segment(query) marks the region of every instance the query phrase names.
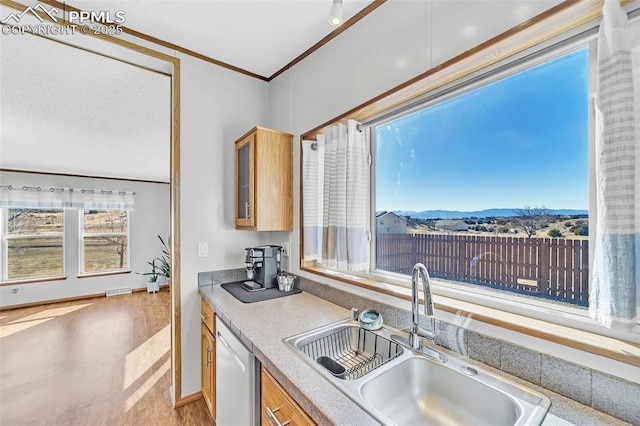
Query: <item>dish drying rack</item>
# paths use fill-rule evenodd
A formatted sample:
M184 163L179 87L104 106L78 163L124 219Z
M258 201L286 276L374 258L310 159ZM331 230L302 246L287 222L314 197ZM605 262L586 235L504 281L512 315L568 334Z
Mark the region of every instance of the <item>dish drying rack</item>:
M375 333L356 326L346 326L303 345L299 349L313 360L317 361L336 377L347 380L357 379L401 355L403 350L400 345ZM321 357L328 357L344 369L344 373L336 374L322 362L318 361Z

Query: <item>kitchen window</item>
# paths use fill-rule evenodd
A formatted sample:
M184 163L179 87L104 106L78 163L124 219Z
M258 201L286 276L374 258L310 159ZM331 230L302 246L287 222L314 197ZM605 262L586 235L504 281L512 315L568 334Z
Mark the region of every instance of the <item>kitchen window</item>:
M130 235L128 210L108 210L80 210L81 244L80 254L81 258L80 265L84 274L121 271L129 271L129 249Z
M64 275L64 209L3 208L0 213L3 217L2 224L2 235L3 261L2 281L10 281L28 279L55 277Z
M596 133L595 116L602 116L601 104L608 108L608 123L617 123L612 103L595 84L597 78L608 83L606 70L598 65L598 23L579 26L577 18L567 16L517 31L503 39L453 58L450 63L429 71L335 119L331 125L314 128L302 135L301 270L317 275L407 299L408 269L420 251L425 254L427 266L434 270L433 286L440 309L456 315L456 321L468 315L483 322L576 348L584 348L584 337L577 337L580 330L607 336L585 345L592 354L610 351L626 362L636 362L617 346L617 341L639 341L640 323L632 312L633 281L625 279L617 286L608 273L595 275L590 267L603 257L595 250L614 240L611 231L595 232L610 223L619 227L617 211L629 205L629 196L625 194L625 204L615 208L613 221L603 200L608 190L596 184L596 166L603 167L594 160L612 151L612 172L621 143L606 132ZM322 263L320 237L324 229L330 229L307 198L321 193L314 181L313 154L330 128L348 121L360 120L359 129L365 131L371 143L371 170L367 196L370 242L368 267L352 270L333 268ZM539 92L534 101L524 106L536 107L531 115L520 114L520 124L538 131L556 143L556 150L537 144L548 157L515 155L531 141L507 131L490 140L480 134L473 137L479 149L456 151L456 147L435 146L421 157L393 132L401 120L415 121L421 110L442 108L459 101L447 119L456 120L459 128L451 126L451 135L459 137L464 123L453 114L471 109L473 95L484 96L482 87L498 87L503 79L523 80L539 72L539 83L528 91ZM459 195L459 202L481 204L489 194L489 201L501 200L500 188L509 188L509 179L524 187L509 191L516 204L479 207L480 211L460 208L466 219L443 217L411 217L411 211L438 210L438 207L398 207L398 203L382 204L382 192L399 197L413 176L405 170L414 160L417 164L430 154L449 166L476 156L483 177L463 171L466 178L437 173L426 186L408 195L418 202L431 195L431 202L442 205ZM380 226L379 216L388 211L398 213L406 228L442 233L426 241L398 241L405 235L375 235L390 229ZM574 129L560 128L560 133L549 127L555 122L556 107L564 102L565 89L575 88L580 82L579 95L568 100L571 108L579 107L584 120L573 120ZM572 188L559 204L553 187L541 185L550 180L546 176L524 179L535 167L548 169L562 189ZM395 170L387 164L394 160L380 150L387 136L386 144L396 138L397 149L406 155L395 163ZM581 62L579 72L570 76L553 70L564 63ZM611 261L626 272L639 264L629 256L621 256L625 262ZM479 128L500 125L485 116L469 123ZM511 221L490 212L477 213L494 208L510 210ZM498 118L515 117L523 105L516 104ZM530 43L520 33L549 38L544 43ZM526 85L516 83L506 96L528 90ZM428 129L422 135L423 145L429 147L427 139L439 136ZM471 243L458 244L463 234L477 233ZM381 164L391 171L385 183L379 178ZM570 23L567 32L551 37L564 21ZM557 80L569 83L555 91L547 89ZM579 136L570 141L557 139L559 133ZM527 238L520 248L511 247L515 238ZM628 72L627 62L621 62L615 73ZM588 298L589 287L599 290L597 297ZM550 198L540 201L536 186ZM385 262L384 256L393 257L398 263ZM566 169L560 160L564 159L572 166ZM601 87L613 87L618 95L620 84ZM503 144L511 137L514 147ZM487 115L492 104L480 112ZM495 158L506 160L496 166ZM540 265L551 264L537 273ZM621 328L608 327L615 321ZM625 235L625 248L631 238ZM596 110L595 99L602 101ZM437 122L435 127L450 124ZM414 122L412 132L420 126ZM384 237L387 249L381 247ZM485 181L494 174L494 181Z
M411 268L417 262L424 263L433 277L434 291L439 296L614 336L629 336L625 332L609 331L594 323L588 315L591 254L589 244L594 235L593 139L592 94L595 69L595 44L591 39L583 38L540 51L524 59L508 60L484 72L444 85L413 102L364 121L361 126L369 135L371 154L369 210L371 238L369 269L359 272L347 272L307 259L306 252L300 267L323 275L394 294L403 294L393 286L408 287ZM393 212L406 219L406 231L380 225L382 212ZM305 228L303 242L310 241Z
M588 306L589 282L589 46L551 56L533 65L529 64L433 99L418 109L373 127L375 192L374 211L391 211L408 219L407 232L374 235L373 271L410 276L412 266L418 262L424 263L432 276L444 283L463 285L466 291L491 290L498 295L506 293L580 307Z

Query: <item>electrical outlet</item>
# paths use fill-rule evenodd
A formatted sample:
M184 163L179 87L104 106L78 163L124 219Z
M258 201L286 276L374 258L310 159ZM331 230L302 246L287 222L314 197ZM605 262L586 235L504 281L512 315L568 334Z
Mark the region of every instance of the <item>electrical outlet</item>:
M290 249L290 247L289 242L283 242L281 243L282 249L282 255L288 257L289 257Z
M206 242L198 242L197 249L197 253L199 258L209 257L208 256L208 243Z

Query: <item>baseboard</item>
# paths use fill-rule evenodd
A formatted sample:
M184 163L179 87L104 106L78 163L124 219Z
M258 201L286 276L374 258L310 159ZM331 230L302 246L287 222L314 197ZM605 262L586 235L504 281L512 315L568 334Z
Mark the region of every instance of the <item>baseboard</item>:
M175 402L174 407L174 408L178 408L182 406L198 400L204 397L201 391L199 391L189 395L181 398L177 401Z
M87 299L97 298L102 297L106 297L105 292L93 294L82 295L64 298L53 299L41 301L25 303L23 304L10 305L2 307L0 307L0 312L4 311L9 310L32 307L65 302L77 301ZM133 293L147 291L146 287L144 287L131 289ZM160 286L161 290L169 287L170 286L165 284Z
M88 299L103 297L106 297L104 293L100 293L96 294L93 294L76 296L64 298L45 300L44 301L32 302L22 304L12 305L0 307L0 311L4 311L8 310L39 306L58 303L65 302Z
M146 287L142 287L140 288L136 288L132 289L132 291L133 293L147 291L147 289ZM159 288L161 290L170 288L170 285L166 284L162 284L164 285L160 285Z

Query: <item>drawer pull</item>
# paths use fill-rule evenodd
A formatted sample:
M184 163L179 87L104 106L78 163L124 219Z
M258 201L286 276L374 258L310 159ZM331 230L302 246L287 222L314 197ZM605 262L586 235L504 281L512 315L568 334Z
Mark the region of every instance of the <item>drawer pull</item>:
M280 407L276 408L272 410L267 406L265 406L265 412L266 416L269 421L269 423L275 426L286 426L290 424L290 420L288 420L284 422L280 422L277 418L276 414L275 413L279 411Z

